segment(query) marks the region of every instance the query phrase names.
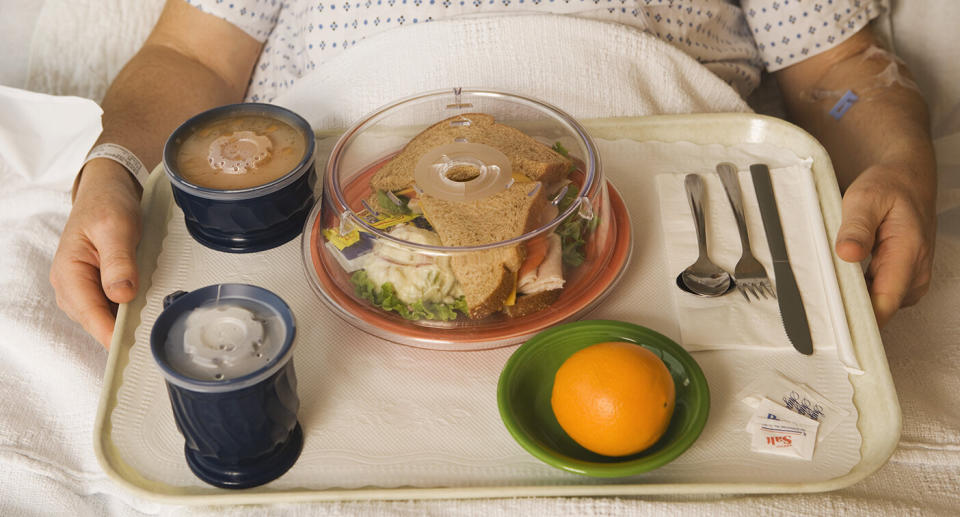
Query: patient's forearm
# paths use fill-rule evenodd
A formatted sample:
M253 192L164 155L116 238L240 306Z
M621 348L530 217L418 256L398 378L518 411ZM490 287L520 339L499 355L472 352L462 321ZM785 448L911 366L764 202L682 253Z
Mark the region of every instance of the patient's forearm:
M880 48L869 29L864 29L834 48L778 72L778 79L791 116L820 140L829 152L844 192L841 221L835 240L836 255L847 262L861 262L870 257L865 274L878 324L882 327L900 307L914 303L929 289L936 228L936 168L929 132L926 106L904 67L888 52ZM844 114L831 115L830 111L848 90L860 97Z
M201 64L168 47L148 44L123 69L112 84L103 101L103 132L98 142L120 143L138 156L147 168L151 169L160 162L164 142L173 129L189 117L208 108L242 100L244 90L227 84L215 73Z
M168 0L156 26L141 49L120 72L109 88L103 101L103 131L98 143L113 143L129 148L150 170L160 162L164 140L181 123L194 114L212 107L241 101L262 45L238 28L214 16L204 13L181 0ZM117 163L107 159L95 159L84 167L80 190L94 177L101 182L113 183L118 180L126 180L133 189L139 188Z
M879 164L899 164L909 176L902 178L927 196L935 191L935 167L926 106L903 65L895 62L892 55L881 50L868 29L847 40L838 52L815 57L779 72L778 77L790 117L818 138L828 150L835 167L841 188L845 188L867 167ZM830 110L848 89L860 98L838 120L829 114Z

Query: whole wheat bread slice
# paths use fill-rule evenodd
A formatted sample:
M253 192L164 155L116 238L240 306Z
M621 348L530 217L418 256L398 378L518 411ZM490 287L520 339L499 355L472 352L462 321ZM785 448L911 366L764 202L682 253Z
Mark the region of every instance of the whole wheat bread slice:
M509 157L513 173L520 173L534 181L540 181L548 185L565 178L571 169L572 161L513 127L495 122L491 115L476 113L471 113L455 116L438 122L417 135L389 162L376 172L371 180L371 187L375 190L397 191L411 187L414 182L414 168L422 156L435 147L452 143L459 138L469 142L486 144L499 150Z
M437 232L443 245L460 247L491 244L517 237L539 226L541 214L548 202L545 190L540 182L525 182L512 184L507 190L480 200L464 202L447 201L427 195L421 196L420 201L425 216ZM522 244L480 252L465 253L454 255L451 260L451 267L464 292L471 318L482 318L500 310L507 298L515 288L516 274L525 257L525 251Z
M525 295L519 295L513 305L504 307L504 312L510 317L515 318L525 316L539 311L553 304L560 296L562 289L556 289Z

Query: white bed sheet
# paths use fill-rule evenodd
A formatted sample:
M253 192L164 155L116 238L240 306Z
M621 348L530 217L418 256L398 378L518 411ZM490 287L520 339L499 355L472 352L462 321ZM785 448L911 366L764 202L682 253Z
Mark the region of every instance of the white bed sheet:
M960 304L960 134L957 119L959 74L955 58L957 43L951 43L955 20L960 19L960 3L949 0L895 2L892 39L914 70L920 85L930 96L938 147L941 188L938 210L939 224L933 287L917 306L901 311L882 333L904 417L901 441L890 461L875 474L847 489L825 494L691 498L543 498L443 501L353 502L230 508L189 508L161 505L132 497L108 481L93 455L93 424L106 357L104 350L58 310L46 274L69 208L68 182L55 188L34 186L16 176L0 176L0 388L4 396L0 400L0 515L137 515L141 514L300 515L508 515L529 514L566 515L636 515L851 514L860 515L893 514L954 515L960 506L960 414L956 403L960 385L960 326L955 313ZM109 76L86 77L75 68L55 81L54 50L75 57L62 43L102 25L108 28L119 17L128 22L122 47L84 62L92 69L114 71L145 35L160 0L145 1L142 9L122 15L121 0L47 0L38 22L41 29L34 43L29 85L47 92L81 94L99 100ZM105 40L75 44L78 59ZM103 22L92 15L94 5L107 6ZM0 12L7 13L11 0L0 0ZM10 48L5 31L0 37L0 48ZM78 26L56 26L70 20ZM72 385L69 391L50 387Z

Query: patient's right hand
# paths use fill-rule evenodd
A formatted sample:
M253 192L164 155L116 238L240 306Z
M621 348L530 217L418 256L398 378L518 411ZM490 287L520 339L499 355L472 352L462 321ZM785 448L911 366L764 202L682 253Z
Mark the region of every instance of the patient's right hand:
M65 226L51 267L50 280L56 293L56 301L63 311L106 347L109 347L115 323L115 304L129 302L136 296L138 283L136 264L136 249L141 233L140 206L139 201L140 187L129 173L117 163L107 159L95 159L85 166L76 194L73 207Z

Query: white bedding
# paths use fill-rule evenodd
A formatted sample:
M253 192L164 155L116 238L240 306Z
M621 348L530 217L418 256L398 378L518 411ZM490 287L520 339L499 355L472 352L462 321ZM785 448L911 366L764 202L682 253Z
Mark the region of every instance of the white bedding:
M58 310L46 274L69 208L69 174L53 187L39 187L15 175L0 173L0 373L0 515L274 514L503 515L532 514L606 515L877 514L953 515L960 506L960 414L955 405L960 387L960 329L955 311L960 305L960 127L957 107L960 72L953 57L958 44L949 42L960 5L950 0L897 3L893 18L893 39L915 70L920 86L931 94L941 182L934 286L918 306L902 311L882 333L904 416L901 442L888 464L861 482L846 489L826 494L645 499L601 498L544 498L449 501L357 502L230 508L181 508L138 499L113 484L101 470L93 453L93 424L106 357L103 349ZM108 81L145 35L161 1L125 2L118 0L47 0L37 20L39 30L29 53L32 63L26 85L32 89L59 94L78 94L99 100ZM0 48L8 49L7 31L0 31ZM0 0L0 8L6 15L8 2L24 6L23 2ZM103 16L94 15L93 5L106 6ZM16 67L3 60L4 72ZM11 74L0 75L7 85ZM122 31L111 29L122 21Z

